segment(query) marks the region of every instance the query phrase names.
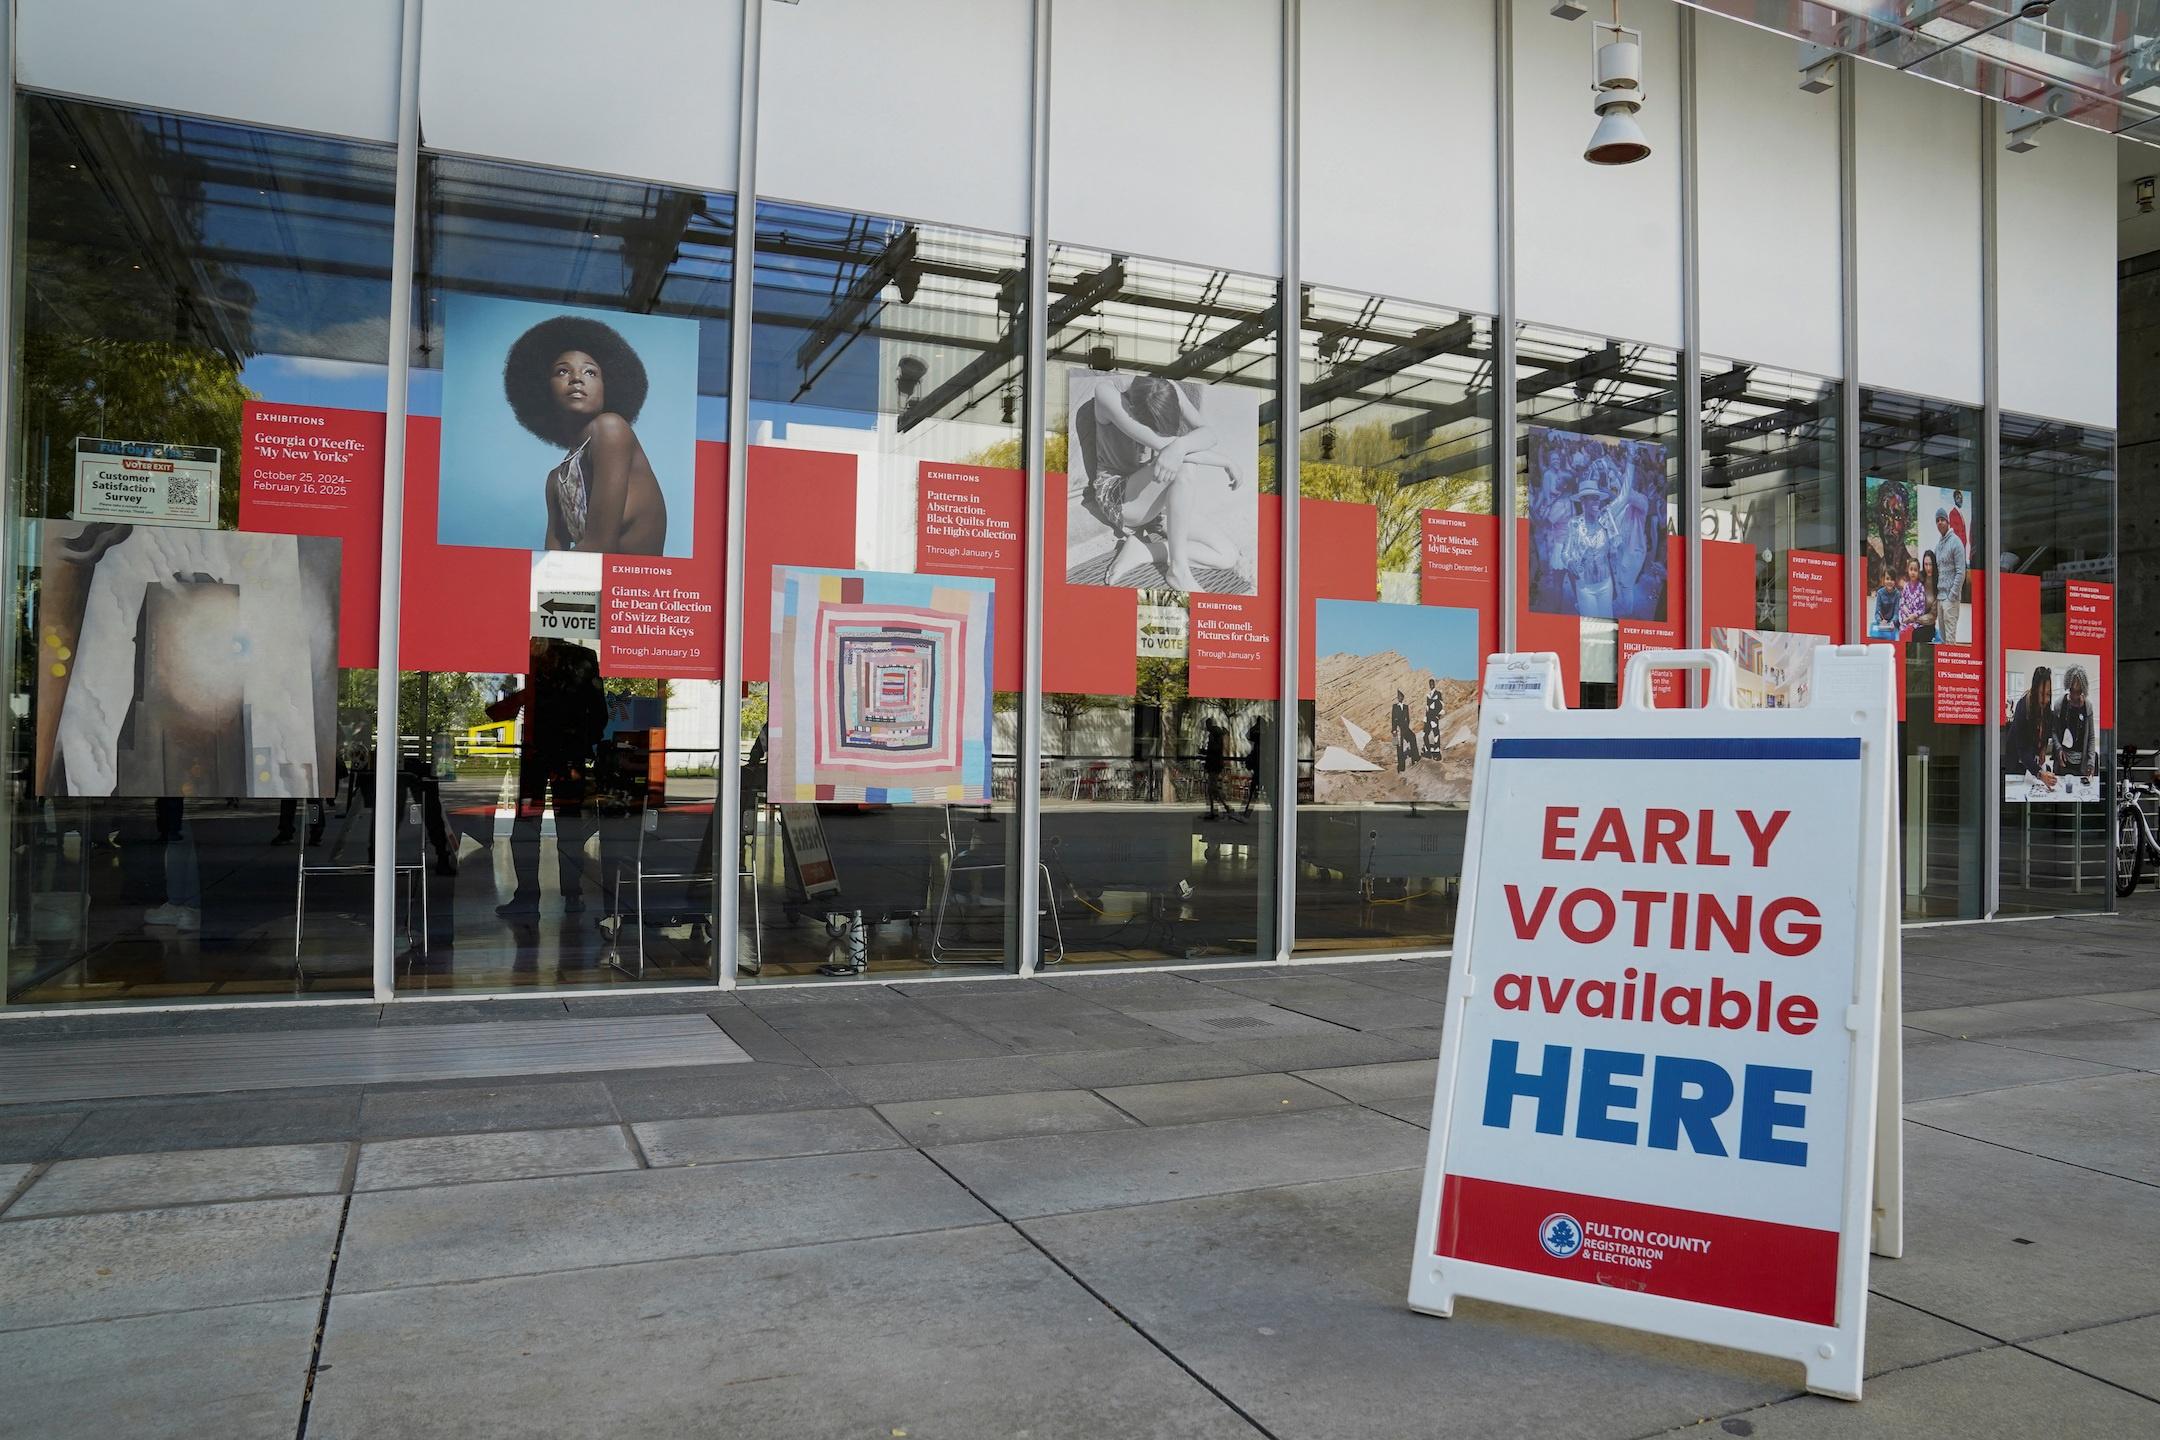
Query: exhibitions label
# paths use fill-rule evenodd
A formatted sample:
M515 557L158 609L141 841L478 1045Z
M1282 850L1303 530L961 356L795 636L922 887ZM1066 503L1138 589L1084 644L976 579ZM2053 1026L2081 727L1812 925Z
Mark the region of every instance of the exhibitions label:
M987 579L993 581L994 631L994 687L1001 691L1017 691L1023 688L1021 603L1024 591L1024 479L1022 471L925 461L919 467L917 489L916 567L917 572Z
M114 521L209 529L217 529L221 450L211 447L79 437L75 441L75 500L71 518L82 521Z
M373 667L377 659L385 417L381 413L331 407L251 402L244 407L241 432L238 525L244 531L332 537L341 539L339 665L356 668Z

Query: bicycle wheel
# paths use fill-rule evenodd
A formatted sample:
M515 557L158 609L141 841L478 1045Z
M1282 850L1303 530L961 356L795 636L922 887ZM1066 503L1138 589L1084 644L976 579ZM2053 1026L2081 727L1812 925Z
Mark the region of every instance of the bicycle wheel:
M2134 802L2118 808L2115 893L2119 897L2128 897L2134 893L2141 877L2144 847L2140 817Z

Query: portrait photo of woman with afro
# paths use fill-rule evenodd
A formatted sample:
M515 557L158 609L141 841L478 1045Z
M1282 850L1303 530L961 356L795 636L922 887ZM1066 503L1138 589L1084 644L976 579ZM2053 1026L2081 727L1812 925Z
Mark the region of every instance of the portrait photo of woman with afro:
M439 540L447 544L633 556L688 555L695 453L697 327L694 321L629 314L606 314L506 300L457 297L447 322Z

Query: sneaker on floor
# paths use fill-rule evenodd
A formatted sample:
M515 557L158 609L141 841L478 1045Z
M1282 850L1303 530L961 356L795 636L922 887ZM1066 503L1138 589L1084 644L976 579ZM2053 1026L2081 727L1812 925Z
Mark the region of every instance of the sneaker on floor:
M145 913L144 924L149 926L172 927L184 932L197 932L200 928L200 913L198 909L169 903L152 908Z
M497 916L505 917L537 915L540 909L538 899L514 896L510 900L496 907Z

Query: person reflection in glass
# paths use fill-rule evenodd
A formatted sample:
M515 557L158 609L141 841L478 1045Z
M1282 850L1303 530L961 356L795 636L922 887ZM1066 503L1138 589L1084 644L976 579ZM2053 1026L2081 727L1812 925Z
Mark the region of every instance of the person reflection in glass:
M543 821L551 798L555 821L558 885L566 916L583 912L584 845L597 828L593 807L598 750L609 716L595 653L566 641L534 639L527 683L487 708L488 718L499 721L524 714L519 763L518 801L510 839L517 890L496 912L506 918L538 915L541 895L540 868Z
M657 556L665 552L668 519L665 496L633 427L649 392L646 370L635 350L610 326L581 316L557 316L530 328L510 348L504 365L504 392L519 422L532 434L568 452L542 481L547 520L545 547L550 550Z

